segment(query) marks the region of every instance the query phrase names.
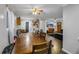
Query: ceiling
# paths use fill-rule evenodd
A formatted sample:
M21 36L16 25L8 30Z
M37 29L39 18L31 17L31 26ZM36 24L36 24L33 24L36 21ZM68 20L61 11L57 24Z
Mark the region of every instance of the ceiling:
M0 4L0 14L4 14L3 13L5 10L6 9L4 4Z
M16 16L24 17L29 18L41 17L42 18L61 18L63 15L63 6L65 5L61 4L9 4L8 6L10 10L12 10ZM32 8L39 8L43 10L44 12L40 15L33 15L32 12Z

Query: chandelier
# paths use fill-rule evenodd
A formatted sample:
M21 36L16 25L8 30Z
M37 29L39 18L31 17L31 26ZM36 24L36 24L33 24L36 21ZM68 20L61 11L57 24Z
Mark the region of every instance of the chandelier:
M32 8L32 14L36 15L40 15L43 11L42 9L36 8Z

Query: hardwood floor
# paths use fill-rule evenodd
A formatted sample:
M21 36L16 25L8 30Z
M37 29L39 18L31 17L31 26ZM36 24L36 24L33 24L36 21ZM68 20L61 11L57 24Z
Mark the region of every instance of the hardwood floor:
M53 44L52 50L52 54L59 54L61 52L62 46L61 48L62 44L61 46L61 41L51 36L47 35L46 34L45 40L43 37L37 36L36 36L32 33L24 33L20 34L18 39L16 41L14 51L15 54L27 54L32 53L32 48L33 44L38 44L42 42L46 42L50 40L52 40L52 46Z
M62 41L53 37L48 35L47 38L48 40L52 40L52 46L53 44L52 50L52 54L60 54L62 51Z

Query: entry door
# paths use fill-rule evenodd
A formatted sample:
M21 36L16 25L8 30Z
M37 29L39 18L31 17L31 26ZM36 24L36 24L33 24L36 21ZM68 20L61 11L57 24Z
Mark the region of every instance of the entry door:
M26 32L29 32L29 22L26 22Z

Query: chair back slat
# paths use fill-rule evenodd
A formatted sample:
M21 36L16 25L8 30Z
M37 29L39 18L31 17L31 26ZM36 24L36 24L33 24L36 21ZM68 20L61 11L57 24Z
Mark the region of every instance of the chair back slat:
M51 53L51 40L48 42L43 42L39 44L33 45L33 52L31 53L36 54L44 54ZM49 50L50 50L50 51L49 52Z

